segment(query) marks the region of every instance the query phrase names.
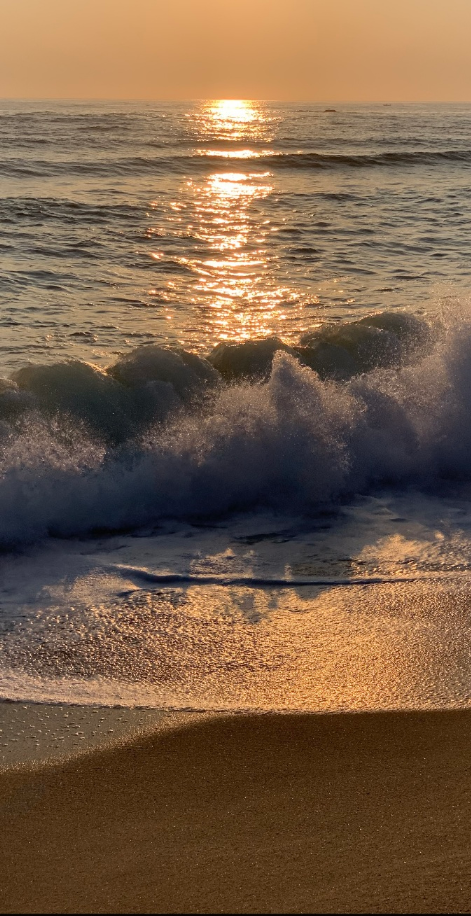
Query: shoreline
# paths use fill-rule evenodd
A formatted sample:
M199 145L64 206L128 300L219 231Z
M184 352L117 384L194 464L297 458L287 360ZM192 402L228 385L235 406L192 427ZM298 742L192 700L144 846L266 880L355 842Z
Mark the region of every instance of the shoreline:
M0 887L0 912L300 912L469 912L471 904L468 876L471 865L471 710L447 711L308 714L172 714L154 731L117 745L42 767L14 767L0 772L0 849L5 874Z
M75 703L28 701L1 699L0 704L0 773L15 767L37 768L50 763L58 763L100 750L127 743L145 735L155 733L160 729L172 727L176 716L178 721L201 713L189 713L149 707L105 706L94 704L87 705Z

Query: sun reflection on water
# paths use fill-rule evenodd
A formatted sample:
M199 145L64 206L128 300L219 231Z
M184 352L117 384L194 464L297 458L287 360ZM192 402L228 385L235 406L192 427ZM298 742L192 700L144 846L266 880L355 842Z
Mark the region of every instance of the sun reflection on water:
M273 243L277 230L263 204L275 191L275 177L267 167L266 157L274 153L267 147L272 139L272 118L264 103L243 100L221 100L202 103L190 124L194 135L196 157L207 161L208 169L201 174L187 176L182 185L179 198L171 203L168 212L169 233L177 243L172 254L172 278L167 285L169 301L189 300L197 315L198 328L194 330L194 345L201 346L202 338L208 348L222 340L237 340L283 333L289 338L289 323L297 321L296 308L299 296L283 281ZM153 254L157 261L161 254L157 251ZM256 163L263 156L264 162Z
M210 256L192 261L192 266L197 278L194 289L204 298L212 313L212 322L217 339L241 339L270 333L274 309L279 309L286 294L274 281L268 242L270 226L259 221L255 208L257 201L272 193L271 173L226 172L213 174L202 184L192 182L191 189L194 194L195 235L207 244Z
M227 138L232 140L245 139L261 139L269 134L267 130L270 123L265 107L261 103L250 100L214 100L203 104L198 121L199 128L203 136Z

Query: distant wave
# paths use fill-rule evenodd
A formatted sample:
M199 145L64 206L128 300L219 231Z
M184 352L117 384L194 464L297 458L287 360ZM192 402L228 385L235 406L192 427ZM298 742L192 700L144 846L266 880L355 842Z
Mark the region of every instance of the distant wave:
M447 150L408 150L358 154L344 153L328 153L299 151L293 152L271 152L267 155L260 155L255 158L248 160L252 165L267 167L271 169L305 169L362 168L416 165L431 165L452 162L471 165L471 150L463 149L449 149ZM212 162L228 163L227 158L214 152L210 157ZM237 156L228 161L237 162Z
M75 159L67 158L63 160L23 158L19 157L0 160L0 171L5 177L16 178L32 178L55 177L66 175L82 176L90 175L103 177L117 175L140 174L150 172L159 172L166 173L173 167L178 170L180 164L179 160L186 157L157 157L134 156L120 158L114 157L89 159Z
M28 223L32 220L41 220L64 221L68 223L76 222L82 225L85 219L87 224L109 220L128 223L142 212L130 203L110 203L102 204L71 200L66 198L30 197L24 197L4 197L0 199L0 220L5 223L10 223L16 227L24 221Z
M177 154L169 155L96 158L88 160L67 158L63 160L23 158L6 158L0 161L0 171L6 177L52 177L65 174L106 176L154 173L155 174L199 172L214 169L215 165L233 165L238 162L250 163L251 170L256 169L270 170L291 169L317 170L324 169L362 169L378 167L420 166L453 163L471 167L471 149L447 149L443 150L407 150L360 154L308 152L270 152L250 158L234 155L229 159L217 150L210 156L202 155L201 151L187 155Z
M471 320L466 314L435 325L415 316L398 312L373 314L369 319L332 325L308 334L296 348L273 339L219 346L204 359L186 351L149 346L132 351L104 372L79 360L22 369L1 382L0 542L6 547L51 535L65 537L138 528L166 517L205 518L264 507L309 515L346 498L386 485L436 488L442 480L471 480Z
M360 154L356 155L348 154L296 153L283 154L277 158L276 167L317 169L340 168L360 168L423 165L435 165L450 162L465 164L471 164L471 150L461 150L452 149L439 151L422 150L394 152L389 151L375 154Z

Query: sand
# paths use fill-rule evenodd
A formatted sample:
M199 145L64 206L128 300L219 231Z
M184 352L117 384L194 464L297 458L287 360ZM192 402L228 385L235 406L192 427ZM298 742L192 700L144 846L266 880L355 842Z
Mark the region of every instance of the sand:
M40 764L48 761L63 760L96 748L105 747L154 731L162 721L173 715L160 709L111 707L58 704L27 703L0 701L0 770L19 764Z
M197 912L469 912L471 908L471 714L467 711L446 712L315 715L249 715L167 718L153 735L142 736L130 743L33 769L9 768L0 775L0 859L2 866L0 905L1 912Z

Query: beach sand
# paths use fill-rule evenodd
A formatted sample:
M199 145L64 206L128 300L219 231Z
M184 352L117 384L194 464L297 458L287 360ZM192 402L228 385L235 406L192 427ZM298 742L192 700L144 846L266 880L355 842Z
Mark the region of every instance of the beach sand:
M172 714L161 710L142 708L87 706L0 701L0 771L18 764L39 764L54 760L63 760L94 749L118 743L151 732L168 718L173 722Z
M164 716L153 735L143 735L128 743L40 767L12 767L0 774L1 912L296 912L469 912L471 908L471 713L467 711L314 715Z

